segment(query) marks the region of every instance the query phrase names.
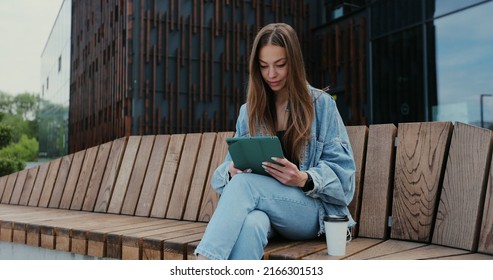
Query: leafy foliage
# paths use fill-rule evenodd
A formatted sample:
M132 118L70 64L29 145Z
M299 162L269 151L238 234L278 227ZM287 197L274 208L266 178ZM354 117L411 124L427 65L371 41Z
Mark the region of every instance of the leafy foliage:
M13 136L13 128L10 126L6 124L0 123L0 149L10 144L12 140Z
M19 141L20 142L12 143L0 150L0 158L5 158L16 159L24 161L34 161L37 159L37 155L39 146L37 141L33 138L29 138L25 135L22 135Z
M27 93L23 93L13 97L4 92L0 91L0 176L2 176L22 170L25 166L25 162L37 160L39 145L36 139L38 122L36 118L38 107L38 98L33 94Z
M21 161L16 159L4 158L0 157L0 177L3 176L19 171L23 169L24 169L25 164Z

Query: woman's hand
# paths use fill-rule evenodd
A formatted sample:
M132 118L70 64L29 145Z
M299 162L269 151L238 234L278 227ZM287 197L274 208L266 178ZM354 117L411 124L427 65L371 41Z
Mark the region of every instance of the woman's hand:
M269 174L280 182L286 185L299 187L303 187L308 177L306 173L299 170L297 166L288 160L284 158L275 158L275 157L271 159L279 164L268 162L263 162L262 164L264 168Z
M230 175L231 179L234 175L238 174L245 173L249 173L253 170L250 169L242 170L235 168L234 164L232 161L229 166L229 170L228 171Z

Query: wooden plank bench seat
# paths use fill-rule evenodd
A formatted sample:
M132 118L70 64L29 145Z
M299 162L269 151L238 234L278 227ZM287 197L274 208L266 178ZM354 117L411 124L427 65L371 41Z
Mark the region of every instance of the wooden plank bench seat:
M132 136L115 140L0 178L0 240L99 257L122 259L193 259L193 251L198 244L217 203L218 196L210 187L211 175L217 165L223 160L227 150L224 138L232 136L232 132L144 136ZM347 126L357 168L355 196L349 208L357 223L345 257L328 257L324 236L307 241L272 240L264 251L264 259L303 259L308 260L339 259L493 259L493 174L492 159L493 137L492 131L461 123L441 122L418 123L384 124L365 126Z

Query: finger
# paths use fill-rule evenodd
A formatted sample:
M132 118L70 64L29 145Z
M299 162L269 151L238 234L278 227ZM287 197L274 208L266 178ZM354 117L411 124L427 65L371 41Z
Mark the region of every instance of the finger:
M267 171L273 172L275 171L282 172L282 166L276 163L266 162L262 162L262 164L263 168Z
M285 158L274 157L270 158L275 162L279 164L280 165L284 166L288 166L288 165L292 164L289 160Z
M287 178L285 173L281 170L271 167L274 166L279 166L276 164L272 164L272 163L268 166L264 165L264 170L274 178L283 184L287 182Z

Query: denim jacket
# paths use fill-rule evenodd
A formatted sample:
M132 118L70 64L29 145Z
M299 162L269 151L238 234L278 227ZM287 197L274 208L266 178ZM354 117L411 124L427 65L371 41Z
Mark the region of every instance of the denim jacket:
M319 206L320 234L325 232L323 218L327 214L345 215L349 216L349 227L354 227L355 223L349 212L348 206L353 197L355 189L355 165L352 150L345 126L339 113L334 100L330 95L309 85L309 91L314 102L315 116L311 129L311 137L305 149L305 154L299 165L299 169L310 174L314 183L314 189L305 194L318 200ZM231 158L228 152L224 162L216 169L212 179L212 187L220 194L229 180L228 170ZM237 120L235 137L249 136L247 112L246 108L247 104L243 104L240 109L239 115Z

